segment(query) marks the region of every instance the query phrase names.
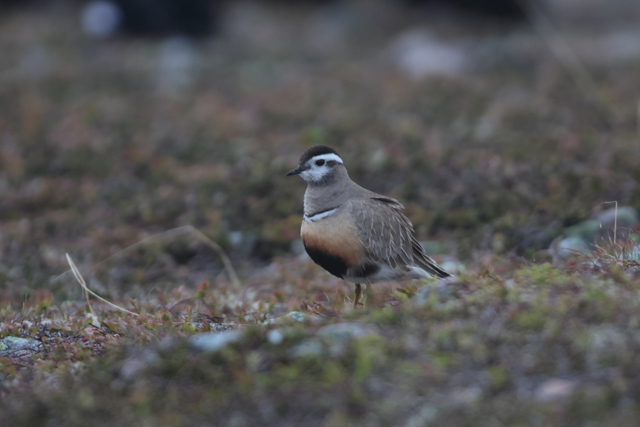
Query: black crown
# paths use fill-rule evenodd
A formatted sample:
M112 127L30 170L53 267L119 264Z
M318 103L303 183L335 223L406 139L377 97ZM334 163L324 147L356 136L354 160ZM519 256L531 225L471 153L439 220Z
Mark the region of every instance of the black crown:
M330 153L338 155L338 154L333 148L323 145L316 145L306 150L301 156L299 161L300 165L304 164L310 159L316 156L326 154L330 154Z

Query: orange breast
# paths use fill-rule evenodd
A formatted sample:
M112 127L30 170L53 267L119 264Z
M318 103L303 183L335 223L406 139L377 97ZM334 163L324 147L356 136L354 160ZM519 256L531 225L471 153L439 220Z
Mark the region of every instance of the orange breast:
M333 218L329 217L319 221L307 223L303 221L301 229L301 236L306 248L321 252L328 255L341 258L349 267L359 266L364 260L364 250L357 232L353 226L343 217Z

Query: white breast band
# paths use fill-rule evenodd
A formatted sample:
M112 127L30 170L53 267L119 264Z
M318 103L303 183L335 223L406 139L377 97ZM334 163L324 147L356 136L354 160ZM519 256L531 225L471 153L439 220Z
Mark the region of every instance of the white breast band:
M320 220L329 216L336 212L338 208L335 208L330 210L315 214L309 217L305 214L304 217L304 221L308 223Z

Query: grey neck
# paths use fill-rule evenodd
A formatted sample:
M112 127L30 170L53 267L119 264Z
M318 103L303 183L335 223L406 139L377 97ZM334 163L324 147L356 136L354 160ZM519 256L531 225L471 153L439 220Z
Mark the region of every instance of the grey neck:
M305 215L309 216L322 211L338 207L344 203L349 199L349 191L354 184L350 179L345 168L341 167L335 171L335 175L329 180L320 185L313 184L309 183L304 196L304 211Z

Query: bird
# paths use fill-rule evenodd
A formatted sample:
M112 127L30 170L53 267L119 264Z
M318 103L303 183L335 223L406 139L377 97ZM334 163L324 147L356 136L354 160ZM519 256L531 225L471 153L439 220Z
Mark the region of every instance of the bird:
M306 252L313 261L331 274L355 285L355 297L353 307L357 308L362 292L362 284L366 285L367 297L365 307L369 304L372 296L371 283L412 280L431 277L444 278L453 277L427 255L415 236L411 221L402 213L404 206L397 200L365 189L351 180L342 159L334 148L324 145L316 145L306 150L300 157L298 166L285 175L289 176L298 175L308 183L304 196L303 220L301 226L301 236Z

